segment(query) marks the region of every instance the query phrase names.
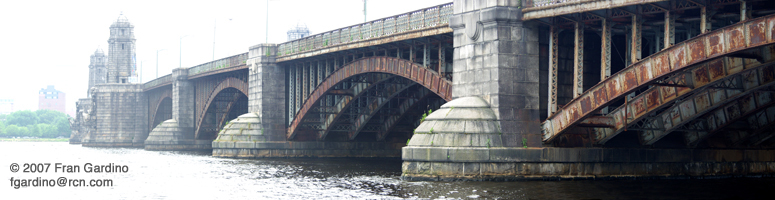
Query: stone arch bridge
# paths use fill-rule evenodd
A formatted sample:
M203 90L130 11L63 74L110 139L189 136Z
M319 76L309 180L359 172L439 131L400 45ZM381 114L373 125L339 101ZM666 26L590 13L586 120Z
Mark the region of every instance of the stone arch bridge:
M513 1L457 0L448 3L329 31L285 43L254 45L245 53L188 68L175 69L172 74L141 84L101 84L90 89L91 98L79 101L79 123L74 137L85 146L134 146L152 150L188 150L211 149L216 157L403 157L403 178L414 180L467 179L519 179L743 175L758 175L775 173L774 135L775 107L773 92L775 75L775 6L766 1L708 0L533 0Z

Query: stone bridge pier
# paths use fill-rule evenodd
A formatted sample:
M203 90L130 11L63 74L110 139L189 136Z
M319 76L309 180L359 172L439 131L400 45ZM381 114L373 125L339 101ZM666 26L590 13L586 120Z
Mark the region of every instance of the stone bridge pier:
M195 91L194 84L188 78L188 69L184 68L178 68L173 70L172 76L173 80L172 89L172 118L163 122L152 130L145 142L143 147L147 150L206 150L211 149L211 140L198 140L195 136Z
M430 114L416 130L407 147L403 148L403 177L412 180L442 177L478 177L486 174L490 170L498 170L509 169L508 164L504 165L491 159L520 159L515 153L525 148L542 147L539 112L539 70L538 29L534 24L522 21L519 1L473 1L455 0L454 14L450 18L450 26L454 31L454 56L452 92L454 100L442 105L440 109Z
M147 100L142 88L142 84L131 84L110 83L95 85L90 91L91 100L94 112L89 120L88 126L94 126L84 134L81 144L87 147L142 147L144 141L148 135L147 124Z
M285 106L284 92L285 88L284 69L278 66L275 60L276 46L272 44L261 44L250 47L247 63L249 72L248 77L248 113L244 114L233 120L220 131L216 140L212 142L213 156L224 157L251 157L263 154L269 154L260 149L280 149L286 145L287 141L284 136L285 131L283 114Z

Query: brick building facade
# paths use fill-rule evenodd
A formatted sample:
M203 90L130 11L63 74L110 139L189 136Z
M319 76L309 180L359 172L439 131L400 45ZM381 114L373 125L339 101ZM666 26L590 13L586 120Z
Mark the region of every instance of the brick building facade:
M39 101L38 108L39 110L46 109L58 111L65 113L66 111L66 105L65 107L66 102L65 93L60 91L56 90L52 84L46 87L48 88L44 88L39 91Z

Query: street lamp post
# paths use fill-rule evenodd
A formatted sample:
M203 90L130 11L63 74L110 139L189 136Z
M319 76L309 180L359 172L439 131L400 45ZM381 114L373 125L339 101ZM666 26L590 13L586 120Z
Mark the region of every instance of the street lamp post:
M157 50L156 59L156 78L158 78L158 56L160 51L167 50L165 49L159 49L161 50Z

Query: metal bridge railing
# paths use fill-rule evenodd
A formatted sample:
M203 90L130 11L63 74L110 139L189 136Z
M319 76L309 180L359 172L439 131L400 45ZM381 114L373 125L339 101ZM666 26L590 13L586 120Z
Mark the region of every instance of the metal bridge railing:
M172 74L167 74L169 75L166 75L150 81L144 84L144 89L152 88L157 86L160 85L167 84L172 82Z
M188 76L192 76L203 73L212 71L234 67L239 66L246 63L248 56L248 52L236 55L209 62L192 67L188 68ZM144 89L149 89L161 85L168 84L172 82L172 76L173 75L169 74L150 81L144 84Z
M195 66L188 69L188 76L191 76L202 73L221 69L233 67L245 64L248 58L248 53L244 53L213 61Z
M522 2L524 3L523 6L525 8L544 7L562 3L571 2L593 1L596 1L594 0L523 0Z
M279 44L278 47L278 56L282 57L306 52L329 47L335 45L346 44L374 38L384 37L409 31L440 26L448 25L449 18L453 13L453 3L449 3L397 15L343 28L325 32L299 39Z

